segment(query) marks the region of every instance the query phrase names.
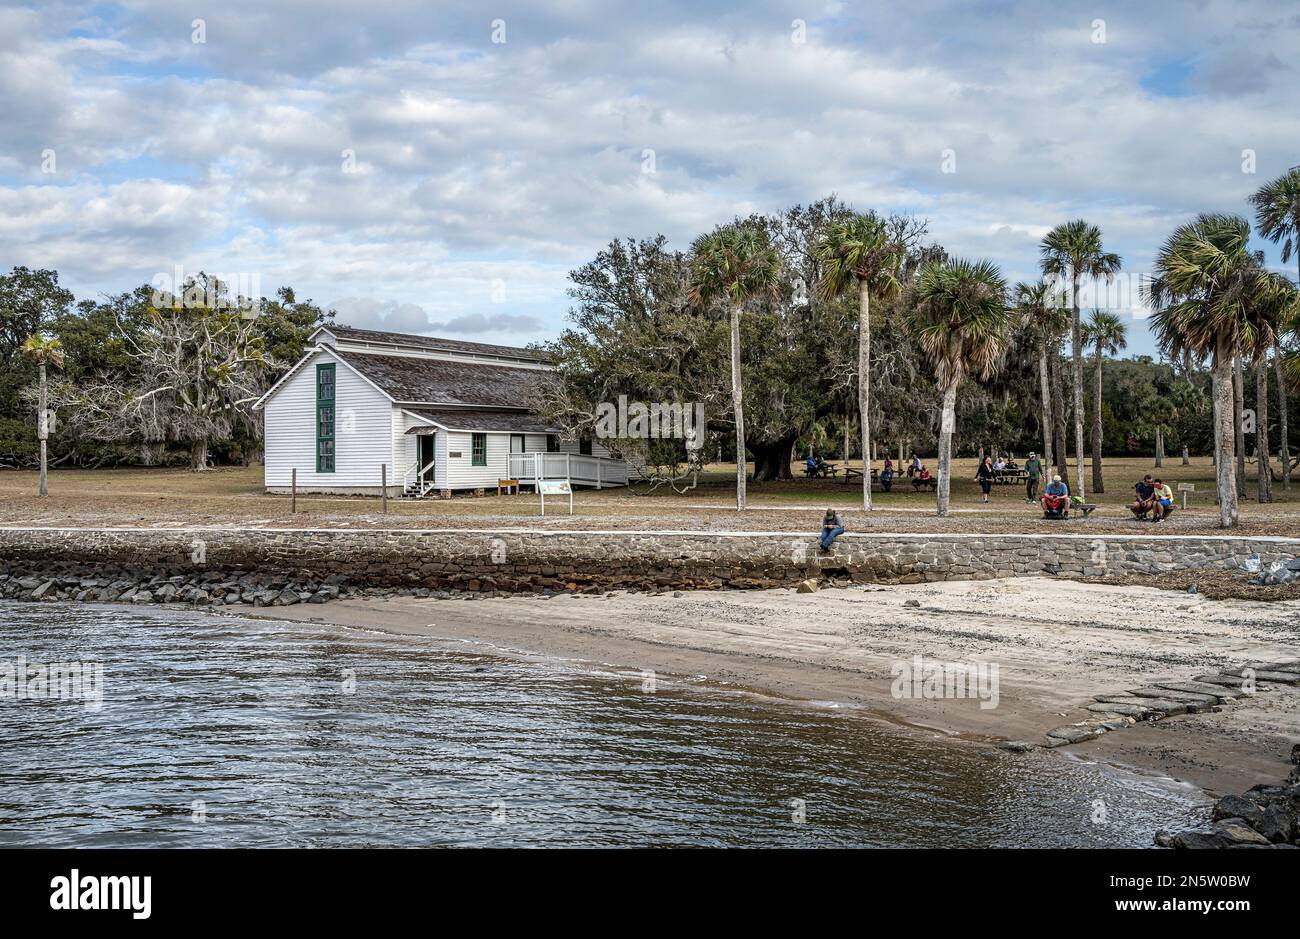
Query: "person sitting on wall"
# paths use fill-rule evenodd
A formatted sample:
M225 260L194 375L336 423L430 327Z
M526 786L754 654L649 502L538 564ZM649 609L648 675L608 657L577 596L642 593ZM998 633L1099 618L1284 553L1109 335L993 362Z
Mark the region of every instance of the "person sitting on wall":
M1053 475L1041 499L1045 518L1063 519L1068 517L1070 503L1069 488L1059 475Z
M1154 495L1155 487L1151 475L1147 473L1134 487L1136 499L1129 507L1137 519L1142 519L1154 508Z
M845 532L845 526L839 512L832 509L827 509L823 521L820 543L822 552L829 552L836 538Z
M1158 522L1168 517L1173 508L1173 493L1170 487L1157 478L1152 481L1154 505L1152 510L1153 516L1153 522Z

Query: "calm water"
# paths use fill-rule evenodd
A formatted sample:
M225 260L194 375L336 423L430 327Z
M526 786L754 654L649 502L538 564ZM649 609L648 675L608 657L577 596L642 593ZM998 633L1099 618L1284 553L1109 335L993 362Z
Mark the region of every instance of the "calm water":
M646 694L639 674L594 673L559 662L524 661L409 637L156 610L0 602L0 663L99 662L104 668L104 699L97 711L74 701L0 699L0 844L49 846L684 845L1148 846L1153 831L1202 818L1200 802L1154 783L1045 754L1019 756L902 736L844 712L773 703L690 681L661 683ZM1105 824L1094 823L1097 799L1105 802ZM805 822L798 823L792 800L803 800Z

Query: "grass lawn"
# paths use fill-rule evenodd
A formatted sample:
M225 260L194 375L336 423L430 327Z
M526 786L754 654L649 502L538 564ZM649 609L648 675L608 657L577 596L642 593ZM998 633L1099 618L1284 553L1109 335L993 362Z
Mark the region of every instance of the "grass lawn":
M748 484L749 509L742 516L734 511L734 463L709 466L693 489L679 495L666 485L649 494L644 488L577 491L572 518L563 499L552 500L545 519L539 518L537 496L459 495L450 500L389 501L389 513L383 516L379 498L299 495L297 514L290 514L290 497L263 492L261 466L222 468L198 474L182 469L51 470L48 499L37 498L37 474L32 471L0 471L0 525L133 526L197 525L295 527L512 527L750 530L815 530L827 505L845 510L850 530L950 532L1018 532L1109 531L1208 534L1218 531L1212 464L1208 458L1194 458L1188 467L1176 455L1157 470L1149 458L1106 459L1107 492L1087 496L1102 506L1088 521L1045 522L1036 506L1026 505L1021 485L995 486L988 505L981 503L974 458L955 460L950 517L935 518L933 492L914 492L905 476L890 494L874 490L872 514L861 512L861 480L807 479ZM1255 501L1254 465L1248 465L1248 495L1241 503L1241 533L1300 536L1300 474L1289 493L1274 483L1274 502L1262 506ZM1147 471L1163 478L1176 492L1179 482L1196 485L1188 506L1159 527L1134 521L1123 505L1132 499L1132 484Z

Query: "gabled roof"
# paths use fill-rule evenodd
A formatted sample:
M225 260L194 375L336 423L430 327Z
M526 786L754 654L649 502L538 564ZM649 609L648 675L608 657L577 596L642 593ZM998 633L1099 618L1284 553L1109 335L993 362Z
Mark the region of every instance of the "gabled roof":
M528 394L547 373L539 370L451 360L425 359L407 356L391 356L351 352L334 347L330 351L395 401L402 402L487 408L527 408Z
M562 432L561 428L549 425L541 418L530 413L492 411L476 409L441 409L407 408L407 412L429 420L445 430L483 432L487 431L543 434L558 434ZM418 434L425 428L413 427L406 431L407 434Z
M540 362L549 361L545 354L536 350L525 348L447 339L427 336L356 328L331 324L319 328L312 336L313 341L320 332L328 332L343 342L366 343L382 346L395 346L439 352L446 352Z

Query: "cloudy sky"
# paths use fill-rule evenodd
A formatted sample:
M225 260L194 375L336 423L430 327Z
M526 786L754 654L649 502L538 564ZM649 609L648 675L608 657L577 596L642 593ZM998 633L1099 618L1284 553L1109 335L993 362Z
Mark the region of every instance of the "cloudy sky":
M15 5L0 0L0 266L54 267L79 297L119 291L181 269L257 277L264 295L287 283L357 325L517 344L556 335L567 311L566 274L614 237L664 233L677 245L734 216L837 194L857 207L917 213L952 253L993 258L1013 280L1033 277L1040 237L1057 222L1081 215L1098 225L1133 276L1147 270L1159 241L1198 211L1248 212L1247 195L1300 160L1300 6L1290 2L870 2L629 3L529 2L190 0ZM1151 351L1138 319L1132 349Z

